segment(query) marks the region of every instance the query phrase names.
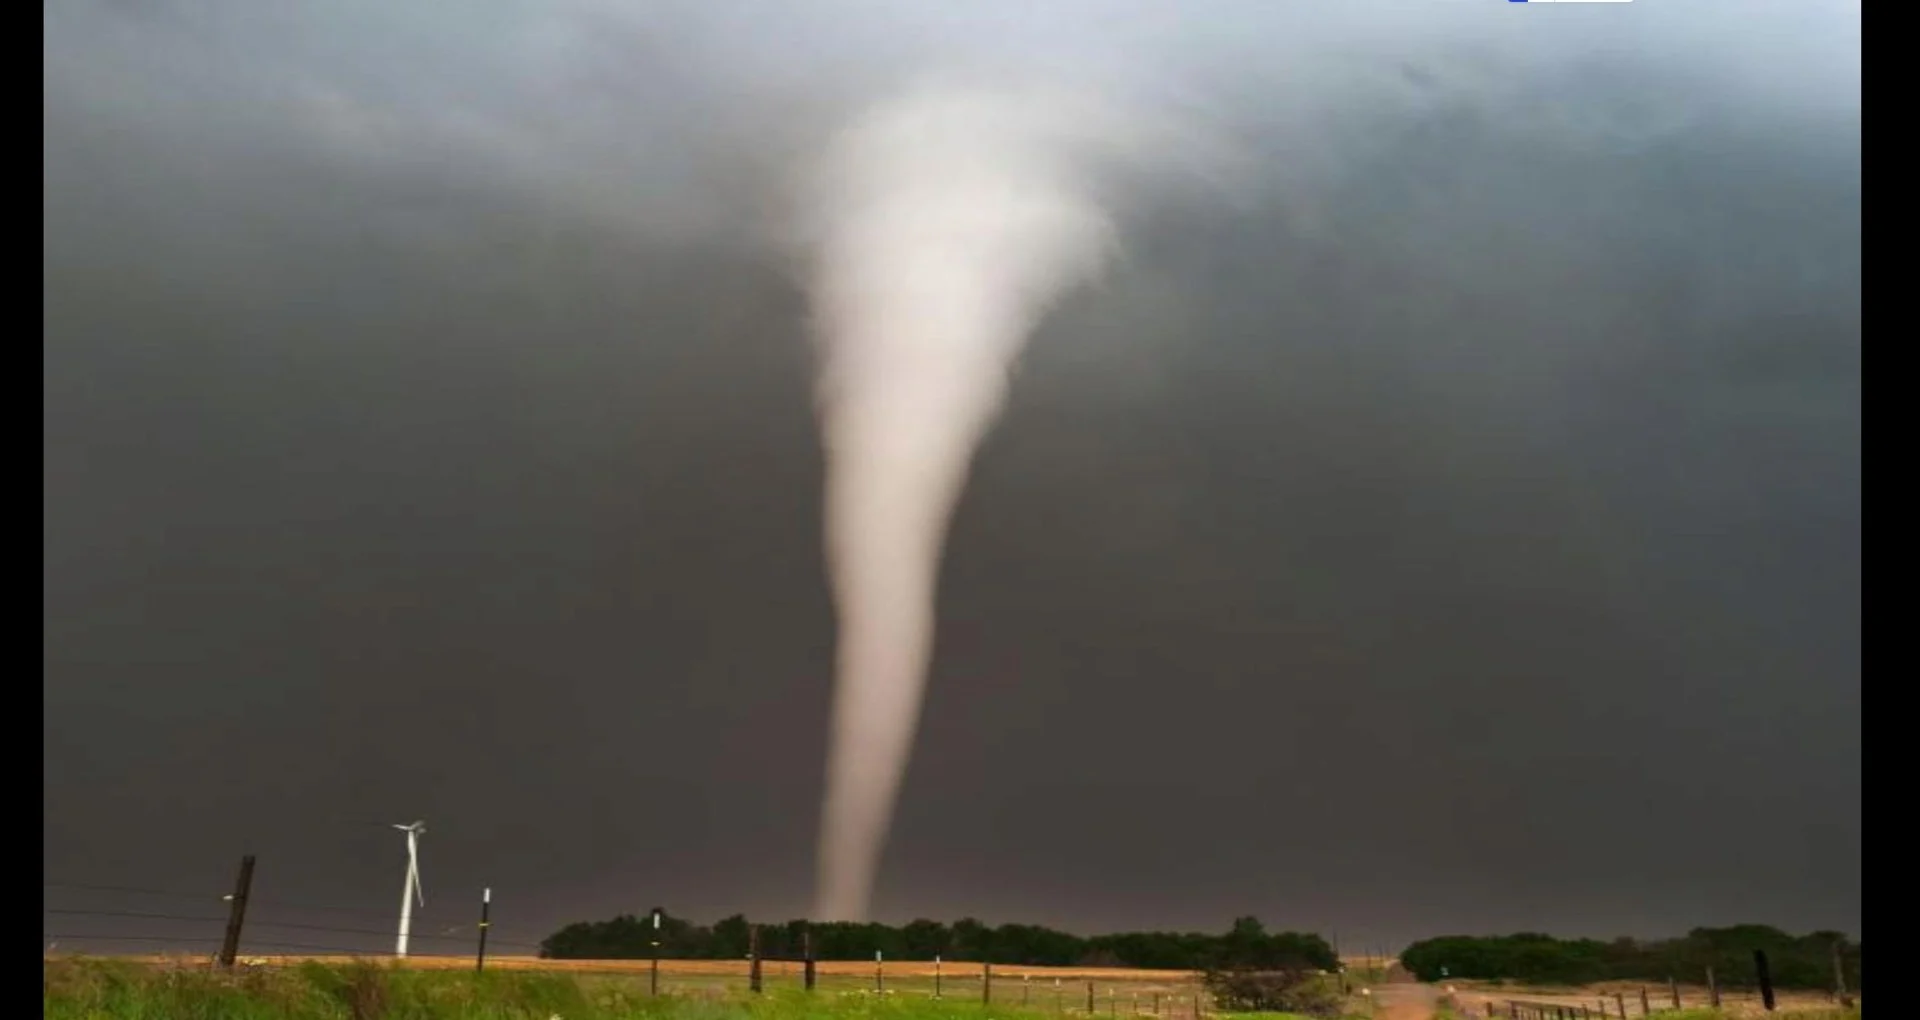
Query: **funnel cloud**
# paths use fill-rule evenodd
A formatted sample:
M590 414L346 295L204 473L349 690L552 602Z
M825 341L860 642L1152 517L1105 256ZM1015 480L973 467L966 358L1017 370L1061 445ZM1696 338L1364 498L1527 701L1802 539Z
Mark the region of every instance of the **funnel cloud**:
M44 880L222 895L237 853L257 853L285 900L391 914L392 818L435 817L440 883L500 893L501 940L534 944L560 925L663 905L678 917L971 917L1076 930L1218 930L1244 914L1369 945L1454 931L1657 936L1735 922L1860 931L1860 20L1857 0L1534 5L1485 0L871 3L866 0L478 0L468 5L69 0L43 7ZM194 937L137 899L49 888L44 940L91 953L109 936ZM1671 838L1568 841L1595 826ZM1724 835L1778 822L1730 858ZM386 953L382 935L338 945Z
M831 747L819 850L818 918L863 921L918 719L933 635L935 591L942 543L975 448L1003 403L1010 369L1034 323L1064 290L1093 278L1116 243L1116 224L1093 192L1073 145L1076 106L1053 98L940 85L878 105L860 115L829 146L820 183L821 229L811 287L821 348L820 415L826 455L826 541L839 629Z

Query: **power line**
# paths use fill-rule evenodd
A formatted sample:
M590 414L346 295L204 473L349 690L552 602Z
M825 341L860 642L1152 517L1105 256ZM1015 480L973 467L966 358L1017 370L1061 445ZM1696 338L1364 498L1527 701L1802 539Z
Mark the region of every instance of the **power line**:
M181 891L122 886L48 882L43 882L43 889L49 888L74 890L125 893L129 894L167 896L194 899L210 899L221 900L226 894L201 892L191 893Z
M218 916L206 915L191 916L132 911L119 911L60 908L43 908L43 914L144 919L189 922L217 923L226 920ZM293 922L255 920L250 923L255 927L271 927L334 933L390 937L395 933L388 929L361 929ZM448 941L465 941L477 937L477 932L454 934L444 931L439 934L412 934L412 938L418 939ZM495 944L526 948L539 948L541 943L489 937Z
M213 915L191 916L163 914L133 911L108 911L54 908L43 908L43 914L114 917L180 921L219 922L227 919Z
M68 883L43 883L44 888L168 896L191 899L226 901L228 894L192 893L125 886L91 885ZM251 905L262 908L339 913L370 917L390 917L389 911L364 908L346 907L279 900L265 900L253 899ZM473 922L429 917L415 917L427 925L451 926L465 926ZM43 908L45 913L75 913L65 909ZM316 930L357 931L345 928L316 928ZM371 934L392 934L387 931L378 931ZM208 920L224 920L224 918L202 918ZM188 919L183 917L169 917L168 919ZM132 913L119 916L137 916ZM113 912L100 912L105 916ZM146 915L158 918L163 915Z
M148 942L171 944L218 944L222 939L156 936L89 934L59 934L43 933L42 938L53 942L64 941ZM249 949L293 949L319 953L335 953L359 956L384 956L392 954L369 952L363 948L295 942L249 941ZM470 959L462 954L412 954L419 957L464 960Z
M173 943L216 943L222 940L217 938L168 936L79 934L59 934L43 933L42 939L57 941L62 940L129 941Z

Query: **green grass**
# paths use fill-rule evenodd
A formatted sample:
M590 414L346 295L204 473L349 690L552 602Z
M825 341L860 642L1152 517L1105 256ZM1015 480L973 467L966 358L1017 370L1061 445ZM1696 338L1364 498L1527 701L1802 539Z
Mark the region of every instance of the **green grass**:
M926 989L901 988L877 995L869 989L825 988L813 993L778 987L757 998L736 989L681 988L657 998L650 995L645 975L579 975L500 970L478 975L466 971L413 970L369 963L350 966L309 965L219 973L202 964L155 965L106 959L71 958L43 963L45 1020L489 1020L628 1020L633 1017L672 1020L786 1020L804 1017L831 1017L840 1020L975 1020L1055 1017L1051 986L1043 1000L1036 988L1031 1010L1012 1003L986 1005L959 994L935 1000ZM1067 995L1066 1011L1084 1016L1084 1000ZM1119 1015L1128 1015L1129 999L1118 999ZM1107 1016L1107 1000L1102 995L1096 1015Z
M1038 1020L1061 1015L1086 1017L1083 992L1056 1004L1051 987L1033 990L1031 1009L1015 1001L987 1005L950 986L947 997L933 1000L929 989L905 984L880 995L841 983L811 993L778 986L755 998L736 987L679 987L657 998L650 995L645 975L567 974L502 969L477 975L466 971L408 969L373 963L344 966L321 965L215 972L202 963L157 965L110 959L67 958L43 963L43 1016L48 1020L550 1020L637 1020L795 1020L814 1017L852 1020ZM1774 1013L1778 1020L1860 1020L1857 1009ZM1659 1020L1723 1020L1728 1015L1710 1009L1658 1013ZM1217 1014L1250 1020L1308 1020L1283 1014ZM1118 1016L1129 1016L1130 997L1124 992L1117 998ZM1095 1016L1108 1016L1107 998L1101 994ZM1446 1020L1465 1015L1445 1009ZM1170 999L1168 1017L1188 1015L1173 1010Z

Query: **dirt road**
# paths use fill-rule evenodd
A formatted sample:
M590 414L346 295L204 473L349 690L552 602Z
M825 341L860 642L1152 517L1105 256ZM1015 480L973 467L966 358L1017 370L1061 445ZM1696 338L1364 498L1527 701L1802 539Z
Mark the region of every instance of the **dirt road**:
M1431 1020L1436 1014L1438 991L1435 987L1412 980L1410 976L1397 975L1395 978L1373 988L1373 995L1376 1005L1374 1014L1377 1020Z

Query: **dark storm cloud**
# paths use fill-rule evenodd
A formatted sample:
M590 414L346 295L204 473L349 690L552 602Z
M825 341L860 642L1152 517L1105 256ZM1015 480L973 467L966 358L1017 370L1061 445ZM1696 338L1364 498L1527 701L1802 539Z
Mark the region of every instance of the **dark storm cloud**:
M1073 75L1204 114L1243 154L1229 196L1133 209L1127 261L1103 289L1071 300L1037 337L955 523L928 711L881 885L882 912L1041 920L1082 927L1222 924L1236 912L1383 939L1487 927L1654 933L1734 919L1859 929L1859 235L1857 7L1773 4L1518 9L1503 5L1063 5L1017 18L1001 3L936 16L850 1L773 7L494 4L460 20L386 5L62 4L45 11L45 846L48 881L218 890L240 851L260 853L262 898L387 910L403 866L393 823L422 815L429 914L491 883L513 932L664 902L694 916L805 909L831 660L803 311L777 247L782 175L838 112L937 59Z

